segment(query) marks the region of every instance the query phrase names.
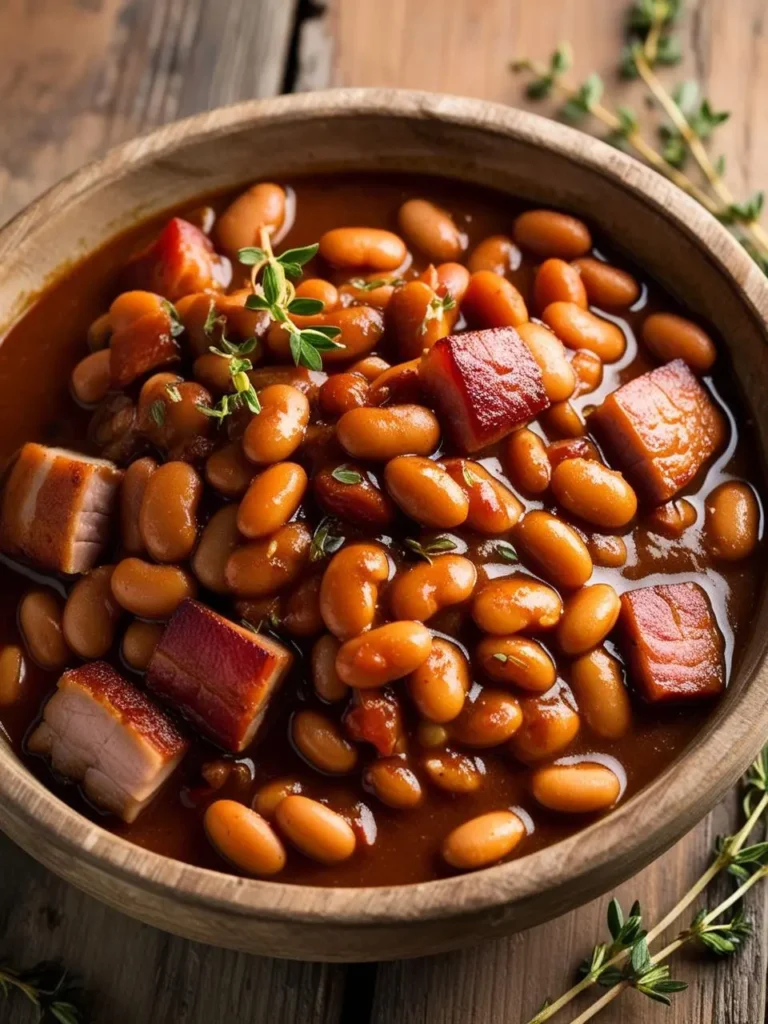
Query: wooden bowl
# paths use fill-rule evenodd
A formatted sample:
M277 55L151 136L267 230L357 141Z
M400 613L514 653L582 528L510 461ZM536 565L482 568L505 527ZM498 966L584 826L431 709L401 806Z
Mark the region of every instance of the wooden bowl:
M435 173L488 186L586 216L698 314L713 324L728 345L744 396L758 427L761 463L768 436L768 348L765 343L768 282L744 251L706 211L654 172L599 141L548 120L488 102L401 91L351 90L291 96L249 103L193 117L122 146L53 189L0 231L0 322L9 323L59 268L141 219L198 194L262 178L273 179L306 172L375 169ZM768 671L764 663L768 632L765 594L755 612L754 630L727 694L688 749L660 777L609 816L557 845L504 865L460 877L409 886L355 889L326 889L250 880L198 868L140 849L74 812L31 776L7 746L0 743L0 826L22 847L56 873L100 899L150 924L197 940L273 956L335 961L395 958L436 952L532 926L601 894L648 863L696 823L739 777L768 735Z

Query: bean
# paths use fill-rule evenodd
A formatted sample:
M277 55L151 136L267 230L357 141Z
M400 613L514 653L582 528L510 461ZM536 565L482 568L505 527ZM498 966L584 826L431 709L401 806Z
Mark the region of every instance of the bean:
M91 353L80 361L73 370L71 380L71 387L76 400L85 406L95 406L105 397L110 387L110 349L102 349Z
M270 876L279 873L285 865L286 853L282 843L270 826L259 814L235 800L215 800L206 810L203 823L208 837L221 856L246 874L258 876Z
M452 478L463 490L469 501L468 513L465 524L468 529L491 536L506 533L516 524L523 512L523 506L511 490L498 480L480 464L469 460L456 458L446 460L441 463Z
M223 394L232 391L232 379L228 361L211 352L205 352L194 359L192 374L195 380L210 392L216 394Z
M588 349L600 357L603 362L611 363L620 359L626 348L626 339L622 330L615 323L597 316L593 313L571 302L558 302L551 303L543 312L541 317L547 325L567 347L574 349Z
M474 597L471 614L479 628L484 632L502 636L523 631L536 631L550 629L558 624L562 613L562 602L556 591L541 582L526 576L515 576L491 580Z
M570 671L570 682L580 710L591 729L599 736L608 739L619 739L628 732L631 724L631 706L629 696L623 681L620 663L603 648L599 647L579 657L572 663Z
M348 640L342 644L336 659L337 674L342 681L356 688L365 689L382 686L412 673L429 657L432 646L432 636L421 623L408 621L395 621L379 627Z
M592 392L600 386L603 378L603 362L597 354L587 349L578 349L571 355L571 365L576 377L576 385L573 397L578 397Z
M126 470L121 483L119 511L122 547L126 553L136 555L144 553L145 549L139 526L139 516L148 481L158 467L156 461L148 456L135 460Z
M418 779L411 769L398 757L379 759L372 763L366 771L363 778L365 786L375 794L378 799L388 806L397 809L413 809L423 802L423 792Z
M238 529L247 539L256 539L272 534L290 520L301 504L307 487L308 479L305 471L298 463L282 462L270 466L253 480L240 504L237 520Z
M380 374L370 389L368 404L373 406L409 404L418 403L422 398L419 369L422 360L418 358L402 362L390 367Z
M387 490L395 501L408 516L424 526L440 529L446 529L461 525L468 517L469 501L464 491L440 464L421 456L406 455L395 458L388 462L384 474Z
M571 397L576 386L576 377L574 369L566 355L566 351L560 339L550 330L538 323L529 322L518 325L518 333L528 347L542 374L542 384L549 400L553 402L561 402Z
M297 779L286 777L272 780L258 789L252 801L253 809L264 818L269 820L274 818L277 807L287 796L301 794L304 788L301 782Z
M537 641L519 636L501 637L488 636L481 641L477 649L477 657L481 668L493 681L506 684L511 684L533 692L546 692L556 681L556 667L550 655Z
M111 581L112 593L118 603L127 611L141 618L153 620L167 620L184 600L195 596L196 590L195 582L189 573L175 565L155 565L134 557L129 557L118 563L114 570Z
M323 303L324 313L333 310L339 305L339 293L336 287L330 282L320 278L309 278L296 285L296 297L314 299Z
M671 539L679 539L688 528L695 524L697 517L696 509L687 499L678 499L669 501L652 509L647 517L648 529Z
M315 474L313 482L315 498L327 513L359 526L382 528L389 525L395 516L395 507L389 496L380 489L376 476L370 471L361 466L347 463L338 466L327 466ZM339 469L359 478L353 484L337 478ZM356 479L353 476L346 479Z
M622 537L598 534L592 534L587 541L587 545L594 564L603 567L617 568L623 566L627 559L627 549L626 544Z
M426 456L432 453L438 445L440 437L440 428L437 418L429 409L418 405L399 405L386 408L364 408L351 410L343 415L337 424L337 436L344 449L354 457L376 461L388 461L400 455L412 454Z
M290 523L280 528L269 538L254 541L235 549L226 563L225 578L228 586L238 597L257 598L269 596L295 582L304 571L309 560L312 536L304 523Z
M541 257L558 257L565 260L571 260L584 255L589 252L592 242L589 230L583 222L571 216L547 209L534 209L519 215L514 222L513 235L515 242L523 248Z
M323 351L323 364L347 363L368 353L376 347L384 333L384 320L381 310L363 305L347 307L306 316L292 314L291 319L297 327L302 328L336 326L341 332L334 340L339 346ZM265 336L266 344L276 358L286 361L292 359L289 334L281 323L275 321L269 328Z
M483 781L483 777L472 758L464 754L452 751L446 751L433 754L423 759L422 765L432 783L440 789L450 793L463 794L475 792L481 788Z
M320 592L320 611L326 626L333 635L342 640L347 640L369 629L373 623L376 612L379 586L389 577L389 561L385 550L377 544L359 543L345 546L333 556L324 574Z
M468 268L471 274L481 270L492 271L502 276L506 276L509 272L517 270L520 266L522 259L522 255L517 247L508 236L494 235L486 238L477 245L470 255L468 261Z
M235 499L241 497L247 489L255 473L254 465L247 459L239 442L230 442L217 450L206 460L204 473L206 481L223 496L229 499Z
M449 737L447 729L441 725L427 721L422 721L418 723L416 731L417 740L422 747L429 749L442 747L447 744Z
M310 415L310 408L308 398L295 387L283 384L275 384L265 388L260 393L261 412L250 420L242 439L244 453L251 462L264 465L283 461L290 458L303 439Z
M26 672L22 649L16 645L5 645L0 653L0 707L8 707L18 702L22 695L24 678Z
M202 496L203 484L195 469L185 462L173 461L160 466L149 478L146 485L139 515L139 528L146 549L157 562L177 562L186 559L194 548L197 537L197 509Z
M574 458L565 461L556 466L552 474L551 487L558 502L571 513L602 528L615 528L624 526L632 520L637 510L637 498L633 489L619 472L610 469L601 463L590 459Z
M238 506L230 503L217 510L204 528L198 545L191 560L192 571L202 585L215 593L224 594L229 590L226 580L226 565L231 554L241 542L241 536L238 527Z
M544 574L558 586L573 589L580 587L591 577L593 565L587 547L574 529L554 515L541 510L535 510L527 514L516 528L516 538L522 548L539 566Z
M389 272L375 272L361 277L357 276L342 284L339 290L341 300L344 304L350 302L373 307L380 310L386 310L395 291L396 274Z
M354 747L344 738L336 725L320 713L310 710L303 710L294 714L291 725L291 734L294 745L310 764L327 774L347 774L352 771L357 762L357 753Z
M153 292L138 289L122 292L110 305L109 315L113 333L131 326L145 315L163 313L168 316L167 312L163 304L166 300L161 296Z
M459 716L452 721L449 731L453 738L462 744L477 748L486 748L498 746L508 741L520 727L523 719L520 704L517 699L502 691L484 688L472 703L466 702Z
M573 266L579 271L590 304L607 309L625 308L634 304L640 296L640 289L635 279L627 272L592 257L583 257L574 261Z
M355 834L351 826L338 814L322 804L305 796L292 794L283 799L276 808L275 817L279 828L302 853L323 864L330 865L346 860L354 853L356 842Z
M350 372L358 373L371 383L377 379L381 374L390 368L390 364L385 360L379 356L366 356L361 359L350 367Z
M258 393L263 406L264 399L263 391L276 384L292 387L299 391L311 401L317 397L319 389L326 380L328 375L322 371L310 370L303 366L287 365L276 365L274 366L258 367L248 372L249 378L254 388Z
M346 698L349 694L349 687L339 679L336 669L336 658L341 645L339 640L331 634L326 634L318 639L313 647L311 657L312 680L315 692L320 699L328 703L336 703Z
M729 561L736 561L748 557L754 549L759 539L760 511L756 497L751 487L744 482L730 481L717 486L705 501L705 540L710 551L717 558Z
M602 462L601 456L592 441L584 437L576 437L553 442L547 445L546 453L553 470L563 461L578 458Z
M273 232L280 228L285 218L286 204L286 196L284 191L278 184L263 182L252 186L245 192L236 198L218 218L215 227L218 244L232 257L236 257L239 249L260 244L260 229L266 228Z
M339 227L325 232L320 238L319 247L319 255L334 267L345 268L369 267L374 270L388 271L398 268L405 260L407 253L405 243L394 233L381 229L362 227Z
M320 408L325 415L334 418L338 418L350 409L362 407L368 404L369 384L362 376L352 372L333 374L321 387L319 395Z
M164 625L135 619L127 628L123 636L121 650L123 659L132 669L142 672L146 671L155 649L164 631Z
M544 695L523 698L521 702L522 710L522 725L510 742L510 748L515 757L524 763L532 762L556 756L566 749L576 737L580 727L580 719L578 714L564 698L562 692L558 691L553 695Z
M504 327L509 326L516 327L528 321L528 312L525 301L519 291L510 281L492 271L480 270L471 275L469 285L462 301L461 311L471 324L483 328Z
M185 340L192 355L199 358L210 354L211 343L218 343L224 334L230 341L243 342L250 338L261 339L270 324L269 314L264 310L252 310L246 307L246 302L251 292L251 288L243 288L228 294L195 293L183 297L176 302L176 310L186 332ZM231 384L228 362L219 356L214 356L222 366L228 380L223 389L227 390ZM255 363L261 356L261 347L258 343L249 353L249 358ZM216 321L211 328L211 317Z
M63 636L70 649L84 659L93 660L104 657L112 646L118 621L122 611L112 595L111 581L115 566L103 565L92 570L80 578L70 592L64 607L62 622Z
M580 654L598 645L610 632L617 622L620 610L619 596L611 585L602 583L584 587L566 601L563 614L557 630L557 639L560 647L565 654L572 656Z
M457 646L439 638L434 638L430 655L408 678L409 693L420 714L426 719L438 723L450 722L457 717L463 708L466 695L470 688L471 682L469 663Z
M532 494L541 494L548 488L551 475L551 465L543 442L540 437L528 428L523 428L512 433L507 440L505 450L505 464L514 483L520 490Z
M470 272L462 264L454 262L445 262L438 265L436 269L437 282L436 289L438 295L444 298L450 296L458 306L462 302L470 281Z
M315 574L300 581L287 595L285 599L285 609L282 616L281 624L283 629L292 636L299 637L312 637L323 631L324 625L320 611L319 600L319 595L321 583L321 575Z
M451 831L442 844L441 852L444 860L451 866L460 870L474 870L495 863L512 852L526 834L525 826L519 817L511 811L502 810L488 813L473 818Z
M556 258L551 258L544 261L537 270L534 285L534 305L540 312L553 302L558 301L572 302L584 309L588 309L587 293L579 271L564 260Z
M643 342L657 358L663 362L668 362L678 358L684 359L692 371L698 374L705 374L710 370L716 359L717 354L714 342L706 332L692 322L682 317L669 313L655 313L647 317L643 324L641 334Z
M386 318L388 332L394 338L401 360L412 360L420 357L424 350L430 349L438 339L450 333L457 319L459 309L457 303L446 307L434 290L426 282L414 280L397 289L393 295L387 307Z
M402 204L398 213L399 227L408 240L430 259L436 262L456 261L467 247L467 236L460 231L447 211L424 199L411 199Z
M566 438L575 438L580 437L587 433L586 424L580 412L569 401L553 403L541 416L546 431L550 435Z
M44 669L55 671L61 670L72 657L63 635L62 624L63 604L57 595L49 590L33 590L26 593L20 602L18 615L20 628L27 650L34 662Z
M554 811L583 814L605 810L615 803L621 792L620 781L613 771L601 764L582 762L569 765L553 765L540 768L534 774L532 780L532 794L540 804Z
M415 620L424 622L444 608L465 602L472 596L477 578L477 570L470 560L462 556L446 554L435 559L432 564L423 563L396 575L389 592L391 606L395 618Z
M168 450L200 437L207 437L211 432L212 420L201 411L200 406L211 407L212 401L211 394L198 383L181 379L171 374L157 374L148 380L141 390L138 407L139 423L143 434L158 448ZM170 385L174 390L177 400L172 399L168 389ZM157 410L161 405L163 409L158 417Z
M107 312L96 318L90 325L87 332L87 341L88 347L91 352L96 352L108 348L110 339L112 332L112 326L109 313Z

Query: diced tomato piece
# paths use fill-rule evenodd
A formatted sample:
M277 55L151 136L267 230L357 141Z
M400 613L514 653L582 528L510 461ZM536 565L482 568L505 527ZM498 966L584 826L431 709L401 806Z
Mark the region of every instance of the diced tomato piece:
M372 744L381 756L392 755L397 749L402 736L402 722L399 704L394 693L386 689L355 690L352 701L344 715L343 722L347 734L354 742L366 742Z
M426 393L434 405L444 427L463 451L472 452L493 443L534 418L550 404L543 387L541 372L531 353L514 328L503 327L446 336L422 356L420 376Z
M610 394L590 418L590 422L599 432L610 452L644 497L653 504L662 504L691 482L709 458L723 446L726 435L725 423L708 393L683 360L678 359L634 379Z
M228 284L231 277L231 266L224 258L217 256L210 240L201 230L182 218L174 217L166 225L154 243L136 257L127 268L128 277L134 287L154 291L172 302L186 295L207 290L220 290Z
M639 588L621 595L621 611L622 643L628 660L633 684L649 702L710 697L719 694L725 687L723 640L706 593L696 583L680 583Z

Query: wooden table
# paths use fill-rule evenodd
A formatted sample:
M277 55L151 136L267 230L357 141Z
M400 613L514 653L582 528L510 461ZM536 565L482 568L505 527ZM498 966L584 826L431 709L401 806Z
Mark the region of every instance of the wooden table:
M625 2L615 0L331 0L327 8L293 0L0 0L0 222L66 173L123 139L178 117L245 98L334 85L392 85L448 91L521 104L521 87L507 72L508 60L517 55L546 56L558 40L569 39L576 51L576 76L597 69L618 90L613 73ZM517 1024L530 1016L546 997L567 988L574 965L604 934L605 898L528 933L452 955L393 964L334 966L294 963L240 955L187 942L143 926L103 906L46 872L9 842L0 837L0 956L20 965L60 956L93 993L93 1019L110 1024L461 1024ZM729 156L729 181L743 196L768 181L768 147L761 135L768 78L768 7L765 0L690 0L684 30L687 74L699 77L718 107L734 111L718 137ZM756 932L737 959L717 964L690 956L674 968L692 987L668 1011L631 992L599 1019L627 1024L664 1020L668 1024L759 1024L765 1016L766 918L764 901L756 894L747 907ZM651 920L671 904L703 867L715 836L732 830L738 816L733 798L652 866L618 890L625 905L637 896ZM18 1000L0 1008L0 1021L27 1024L35 1016Z

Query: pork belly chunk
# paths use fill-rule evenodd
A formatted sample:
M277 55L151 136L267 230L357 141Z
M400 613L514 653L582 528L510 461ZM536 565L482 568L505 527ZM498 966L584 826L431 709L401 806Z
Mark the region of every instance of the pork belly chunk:
M629 663L632 681L647 701L654 702L709 697L719 694L725 687L723 640L707 595L695 582L644 587L622 594L620 616L622 646Z
M104 662L96 661L65 672L58 681L57 690L45 706L42 721L28 738L29 751L49 756L54 771L80 783L87 797L96 805L119 816L128 824L134 821L178 765L189 744L162 710L149 698Z
M43 569L72 574L86 572L96 564L109 538L112 514L123 473L112 462L30 442L22 447L7 476L0 500L0 551L12 557L26 560Z
M677 359L630 381L610 394L590 418L590 423L600 435L608 450L644 497L652 504L663 504L691 482L710 457L722 448L726 439L726 423L708 393L682 359Z
M251 742L266 712L269 701L281 684L293 661L293 655L280 644L228 620L197 601L188 598L179 607L170 620L152 657L146 675L147 686L159 699L176 707L195 728L227 751L240 752Z
M419 372L422 385L454 443L467 452L473 452L497 441L519 426L534 418L550 404L543 387L541 372L529 349L513 327L503 327L446 336L438 341L422 358Z

